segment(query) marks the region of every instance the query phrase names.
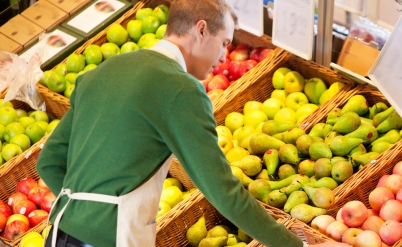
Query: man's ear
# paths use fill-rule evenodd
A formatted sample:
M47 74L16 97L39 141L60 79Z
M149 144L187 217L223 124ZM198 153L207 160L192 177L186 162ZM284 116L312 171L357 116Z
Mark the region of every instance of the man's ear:
M205 37L207 30L207 22L205 20L201 20L197 22L196 26L197 36L199 36L199 38L201 38Z

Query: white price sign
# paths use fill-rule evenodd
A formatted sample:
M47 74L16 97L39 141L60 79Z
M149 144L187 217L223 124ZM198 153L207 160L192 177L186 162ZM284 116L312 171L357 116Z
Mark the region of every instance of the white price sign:
M307 60L312 59L314 30L314 0L275 0L274 5L274 12L273 25L272 40L274 44L299 56Z
M379 90L384 94L386 98L400 115L402 116L402 99L401 95L402 89L402 48L401 44L402 36L402 15L398 21L393 30L390 36L381 51L374 64L371 68L369 72L369 76L372 81L374 81Z
M244 30L257 36L263 36L263 0L227 0L227 3L231 6L238 18L239 28Z
M335 5L344 9L350 12L356 13L362 15L366 15L366 12L367 0L335 0Z

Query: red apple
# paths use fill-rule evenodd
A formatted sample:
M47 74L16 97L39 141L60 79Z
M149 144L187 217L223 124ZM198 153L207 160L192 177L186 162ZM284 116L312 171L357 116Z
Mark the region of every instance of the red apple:
M245 69L246 70L241 72L244 73L240 76L242 76L247 72L253 68L257 65L257 62L253 60L246 60L244 63Z
M327 226L326 232L326 236L330 237L335 240L339 242L340 242L344 233L349 227L342 222L340 221L334 221Z
M349 227L360 227L363 222L367 219L368 214L366 206L360 201L354 200L355 201L350 201L345 204L342 208L342 218L345 224Z
M368 217L373 216L379 216L378 213L378 211L376 211L373 209L368 209Z
M53 194L49 194L45 195L42 199L42 200L40 204L40 208L45 211L50 212L51 207L53 202L56 198Z
M213 101L220 95L225 91L221 89L212 89L214 90L210 90L207 94L209 97L212 103L212 101Z
M354 246L356 239L357 235L364 231L363 230L358 228L348 228L344 233L341 240L342 243L346 243L352 246Z
M28 195L30 190L38 186L38 183L32 178L28 177L24 179L23 179L18 182L16 186L16 190L17 192L19 191L25 194L26 195Z
M263 60L267 57L269 56L269 54L274 50L270 49L266 49L264 50L260 53L260 54L258 58L258 61L256 62L261 62Z
M29 197L25 194L21 192L15 192L9 196L8 201L8 205L10 208L14 208L13 207L18 201L23 200L27 200L28 198Z
M402 175L397 174L393 174L389 176L385 183L385 187L391 190L394 195L396 195L398 191L402 188Z
M0 205L0 213L5 215L7 218L11 216L13 213L11 209L8 205L4 204Z
M211 72L212 73L209 73L206 79L200 81L204 86L207 93L208 91L208 84L212 79L214 76L215 75Z
M0 205L2 205L6 203L2 201L4 200L0 200Z
M398 161L400 162L396 163L392 171L392 174L397 174L402 175L402 161Z
M44 210L39 209L32 211L28 216L29 224L31 228L37 225L48 218L48 212Z
M379 233L380 237L385 244L389 245L393 245L401 239L402 239L402 225L398 222L394 220L386 220L382 225L379 230Z
M402 203L396 200L387 200L383 205L379 213L379 216L384 220L395 220L399 222L401 222L402 220Z
M229 56L230 60L240 61L244 61L249 59L249 49L247 45L243 46L243 44L239 44L241 45L236 46L236 48L230 52Z
M232 43L230 43L226 48L230 53L232 51L234 47Z
M365 230L358 235L357 235L354 247L380 247L382 246L382 242L381 239L378 234L373 231L369 230Z
M236 61L232 60L229 64L229 77L228 77L230 81L239 79L246 71L246 67L244 61Z
M37 209L36 205L31 201L29 200L21 200L14 205L13 209L13 213L16 214L21 214L26 216L27 218L32 211Z
M23 235L23 234L29 230L29 225L21 221L17 220L16 220L7 225L5 228L3 236L7 239L12 241L18 238Z
M371 230L377 233L379 233L379 230L381 226L384 222L385 221L378 216L371 216L367 218L365 222L361 225L361 229L366 230Z
M229 74L228 68L229 70L230 59L226 59L226 61L225 62L220 64L213 69L213 74L216 75L221 74L227 77Z
M385 185L386 180L387 180L390 175L383 175L379 180L376 186L377 187L384 187Z
M7 216L5 214L1 213L0 214L0 233L3 232L6 226L7 220Z
M7 225L8 225L14 221L21 221L27 224L28 225L29 225L29 221L27 217L25 215L19 214L14 214L10 216L7 220L6 226Z
M222 75L215 75L212 79L208 84L208 92L214 89L220 89L224 90L230 85L228 80L226 76Z
M51 192L47 187L39 186L34 188L29 192L28 197L28 199L33 202L38 206L40 205L40 201L41 201L44 195Z
M45 183L42 178L40 178L37 183L38 183L38 186L40 186L48 188L48 187Z
M402 203L402 189L400 189L396 195L395 199Z
M319 215L313 219L311 223L311 227L316 230L323 234L326 234L326 229L328 226L330 224L335 221L337 221L332 216L328 215Z
M257 62L259 61L259 57L261 53L264 49L267 49L264 47L256 47L252 49L250 53L250 59L251 59Z
M395 199L394 195L392 192L392 191L385 187L378 187L374 189L374 190L370 192L369 197L369 203L372 209L373 209L376 211L380 211L381 208L384 203L389 200Z
M338 210L337 214L335 219L338 221L339 221L343 222L342 215L342 208L339 209L341 210Z

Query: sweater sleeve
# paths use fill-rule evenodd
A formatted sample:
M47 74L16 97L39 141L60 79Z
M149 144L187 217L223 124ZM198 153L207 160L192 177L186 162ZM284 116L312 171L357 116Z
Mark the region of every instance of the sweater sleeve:
M173 104L164 119L168 132L164 138L169 147L176 156L191 179L197 187L214 207L226 218L259 242L267 246L302 247L303 243L298 237L286 229L282 224L278 224L271 215L269 215L241 184L239 180L233 175L230 167L224 155L217 144L216 124L212 113L212 109L210 101L207 95L198 88L188 88L181 91L176 97Z

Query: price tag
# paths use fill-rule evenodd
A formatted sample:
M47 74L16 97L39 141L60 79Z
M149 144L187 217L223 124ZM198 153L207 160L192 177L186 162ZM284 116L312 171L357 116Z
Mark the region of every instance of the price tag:
M344 9L347 11L365 16L367 11L367 0L335 0L335 2L334 2L336 6Z
M371 68L369 72L369 76L372 81L374 81L378 89L383 93L386 98L400 115L402 116L402 99L401 95L402 89L402 48L401 44L402 36L402 15L398 21L393 30L390 36L382 49L375 62Z
M307 60L312 58L314 30L314 0L276 0L274 4L273 32L272 37L273 44L274 44L299 56Z
M238 18L239 28L244 30L257 36L263 36L263 0L227 0L227 3L231 6Z

